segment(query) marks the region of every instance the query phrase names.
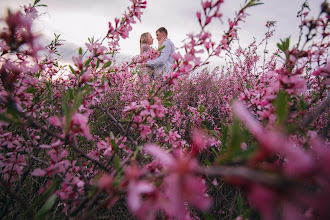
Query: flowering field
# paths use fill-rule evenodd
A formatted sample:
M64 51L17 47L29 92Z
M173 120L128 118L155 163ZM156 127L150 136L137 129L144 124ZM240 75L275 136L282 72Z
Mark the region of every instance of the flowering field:
M330 219L330 195L329 92L330 73L329 44L329 27L330 9L327 1L321 4L319 17L312 19L308 14L309 9L307 0L297 15L301 20L299 42L291 42L289 38L281 40L269 58L256 52L266 46L275 29L274 22L266 22L265 38L260 42L253 42L246 48L231 46L238 41L237 30L241 22L248 18L247 13L250 7L256 7L262 2L255 0L246 1L242 8L237 11L235 18L228 19L228 28L219 42L214 41L207 25L222 18L221 9L224 0L201 1L201 10L195 14L200 26L197 34L189 34L182 47L182 51L174 54L173 70L169 74L152 80L144 71L145 61L158 55L156 49L138 56L127 62L116 62L115 55L119 50L118 40L128 38L135 22L140 19L147 3L141 0L131 0L132 4L121 18L109 23L109 29L105 37L99 41L90 40L86 43L87 51L79 49L76 56L72 58L74 65L64 66L55 58L61 41L58 35L48 46L40 45L38 37L32 31L33 22L39 15L37 9L43 6L38 0L32 5L26 6L20 11L11 11L0 21L3 28L0 33L0 219L238 219ZM226 65L212 70L207 67L209 58L224 59L228 60ZM201 59L200 53L206 54L207 59ZM66 77L61 77L62 72L67 72Z

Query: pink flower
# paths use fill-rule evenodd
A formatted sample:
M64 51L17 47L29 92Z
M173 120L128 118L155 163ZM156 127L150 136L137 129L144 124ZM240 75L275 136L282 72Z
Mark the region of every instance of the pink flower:
M112 149L111 138L109 137L104 139L106 140L106 142L104 141L99 141L97 144L98 149L102 150L103 151L104 149L103 155L107 156L111 155Z
M89 69L87 70L81 75L80 79L80 83L84 83L89 81L90 79L91 74L91 70Z
M75 57L73 55L72 59L74 63L78 68L80 71L83 67L83 64L82 55L77 55L79 56Z
M169 131L169 134L167 138L165 138L165 141L169 141L167 142L171 143L175 142L178 138L182 138L181 137L178 133L177 131L171 132L173 131Z
M185 215L185 209L184 202L188 202L197 208L204 211L208 209L211 204L211 200L207 197L205 197L206 187L203 183L201 178L194 175L194 171L197 167L197 163L194 159L189 156L185 156L183 152L179 150L175 151L177 158L175 158L164 150L156 145L147 145L144 149L145 151L153 156L161 162L169 173L169 175L165 178L164 182L169 201L169 211L179 219L183 219Z
M77 132L83 135L84 135L89 141L92 137L89 130L88 123L88 117L89 116L78 113L74 113L73 117L72 115L71 127L75 133L76 132Z
M134 111L135 110L139 107L136 102L131 102L129 106L125 106L123 112L125 112L133 110Z
M147 135L149 135L151 133L151 129L150 126L142 124L140 124L139 127L139 131L142 138L143 139L145 139Z
M156 115L154 110L155 106L154 105L150 105L150 103L146 100L144 100L140 102L141 106L145 109L141 111L140 115L143 116L148 116L148 115L152 117L153 119Z
M252 117L252 116L242 104L237 100L233 105L233 109L236 115L250 131L257 139L262 149L270 152L275 153L283 154L286 159L285 166L285 170L289 175L296 176L302 175L311 172L314 168L314 163L311 157L301 148L290 143L284 135L278 132L274 131L270 132L265 129L259 124L257 120Z

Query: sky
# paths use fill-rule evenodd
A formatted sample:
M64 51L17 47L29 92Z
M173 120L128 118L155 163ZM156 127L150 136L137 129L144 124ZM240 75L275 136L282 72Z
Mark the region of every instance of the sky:
M84 48L89 37L94 37L96 39L102 39L106 35L109 21L113 23L115 17L122 17L124 12L132 3L128 0L41 0L39 4L44 4L49 7L39 7L41 15L35 22L34 30L39 34L42 34L42 42L46 44L50 42L54 37L54 33L61 34L60 38L64 40L61 51L63 54L61 58L64 62L71 62L72 56L77 55L79 46ZM140 22L132 25L133 29L130 33L129 38L124 40L120 40L121 51L120 54L120 59L127 60L134 56L139 54L139 39L141 34L145 32L150 32L154 39L154 47L157 46L155 31L162 26L166 27L169 33L168 37L172 40L176 47L180 47L183 45L182 41L186 38L188 33L198 33L200 29L196 16L196 12L201 10L201 0L147 0L147 8L145 9ZM299 20L296 15L300 9L305 0L263 0L263 5L256 6L251 8L247 11L250 15L246 18L246 22L240 24L239 34L240 38L240 42L243 47L251 43L255 37L257 41L263 39L267 30L265 26L267 21L276 21L276 31L269 43L268 49L273 52L276 48L276 44L279 40L291 36L292 43L298 38L299 28ZM216 39L220 39L222 33L228 29L228 18L234 19L236 10L237 12L243 4L245 0L225 0L221 7L220 11L223 15L222 22L216 20L209 29ZM6 14L6 9L9 8L13 11L17 10L24 5L32 4L35 0L0 0L0 17L3 18ZM310 15L315 18L320 13L320 5L325 0L309 0L309 5L311 9ZM218 61L214 60L212 65L216 65Z

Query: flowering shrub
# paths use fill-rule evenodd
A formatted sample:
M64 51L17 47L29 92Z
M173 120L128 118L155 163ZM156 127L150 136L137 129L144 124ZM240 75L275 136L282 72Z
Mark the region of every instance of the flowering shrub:
M235 47L238 24L246 18L248 9L261 3L255 0L247 1L232 20L228 20L229 27L219 42L214 41L207 27L211 22L222 17L220 10L223 1L202 1L202 11L196 14L201 28L198 34L189 34L182 47L184 54L179 53L174 54L173 70L162 78L150 79L143 67L147 59L156 57L158 52L153 50L124 63L117 63L113 55L119 50L119 38L127 38L136 19L140 20L146 1L134 0L122 19L115 19L114 25L109 21L109 30L102 41L90 39L85 53L80 49L67 70L53 57L61 43L58 34L47 48L38 44L38 37L30 30L34 19L38 16L37 7L42 5L36 0L33 5L24 7L24 12L9 12L3 22L5 26L0 33L0 89L0 150L1 218L31 218L41 219L53 216L60 218L88 218L107 214L125 198L129 212L139 219L171 218L182 219L214 218L247 219L260 215L265 219L329 219L330 171L326 163L330 159L329 138L329 84L330 66L327 51L329 47L329 3L323 2L319 16L316 20L309 18L307 2L298 14L302 21L299 41L293 45L289 37L278 43L278 50L267 60L256 53L258 48L266 45L274 30L274 22L266 22L267 31L264 39L260 43L254 42L247 48ZM221 56L226 56L227 66L209 71L206 67L209 58ZM237 188L228 192L229 198L219 198L219 193L230 189L229 184ZM223 199L231 201L221 207L217 203ZM204 52L209 56L204 60L197 55ZM37 56L42 52L47 55L43 58ZM106 39L108 46L102 44Z

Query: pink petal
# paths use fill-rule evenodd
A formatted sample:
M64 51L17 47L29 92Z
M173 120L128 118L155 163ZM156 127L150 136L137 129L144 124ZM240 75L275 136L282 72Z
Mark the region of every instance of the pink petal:
M52 148L52 146L44 144L43 144L38 147L46 149Z
M233 110L235 114L243 123L251 132L253 135L258 136L263 134L263 127L259 124L257 120L253 118L253 117L248 110L244 107L242 103L238 101L235 101L233 104Z
M50 116L52 117L49 117L49 121L51 125L56 126L60 126L61 124L61 123L58 117L54 116Z
M46 171L39 168L37 168L30 174L33 176L44 176L48 173Z
M153 156L159 160L162 164L166 166L170 166L174 164L174 160L172 156L167 152L165 150L154 144L149 144L144 147L144 150L149 154Z

